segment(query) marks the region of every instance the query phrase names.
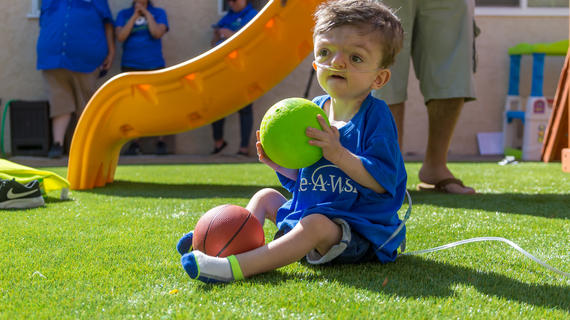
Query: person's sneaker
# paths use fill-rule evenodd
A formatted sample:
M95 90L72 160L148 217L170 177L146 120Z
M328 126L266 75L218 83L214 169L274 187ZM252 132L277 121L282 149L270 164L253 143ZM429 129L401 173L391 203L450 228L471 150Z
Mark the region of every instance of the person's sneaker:
M220 153L227 145L227 142L225 141L223 141L222 145L221 145L218 147L214 146L214 149L211 153L212 155Z
M141 155L142 153L140 146L137 142L132 142L129 146L125 152L125 155Z
M238 150L238 152L236 154L237 156L242 157L249 157L249 155L247 151Z
M166 143L162 141L158 141L156 144L156 152L155 150L156 155L166 155L168 154L167 147Z
M53 159L57 159L62 157L63 153L63 148L61 144L59 143L54 143L48 153L48 158Z
M0 209L22 209L39 207L45 204L40 188L40 184L38 180L34 180L24 185L20 184L13 179L11 180L0 180Z

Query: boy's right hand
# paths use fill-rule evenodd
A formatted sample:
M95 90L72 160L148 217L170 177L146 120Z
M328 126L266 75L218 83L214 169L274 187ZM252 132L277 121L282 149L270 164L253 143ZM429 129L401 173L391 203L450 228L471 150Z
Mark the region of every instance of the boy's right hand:
M273 169L273 170L277 171L280 166L278 165L269 158L264 151L264 150L260 141L260 132L258 129L256 132L256 147L258 158L259 161L267 165Z

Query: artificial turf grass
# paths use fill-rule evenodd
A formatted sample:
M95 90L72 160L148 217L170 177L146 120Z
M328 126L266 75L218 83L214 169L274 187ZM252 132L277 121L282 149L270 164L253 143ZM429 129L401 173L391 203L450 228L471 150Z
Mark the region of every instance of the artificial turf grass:
M179 237L193 226L202 213L219 204L232 203L245 206L250 196L263 186L278 187L277 179L269 169L259 164L234 165L119 166L115 182L104 188L73 192L74 201L64 201L48 198L46 207L32 210L0 212L1 235L0 318L125 318L129 317L202 318L437 318L565 318L570 314L570 280L553 274L502 243L475 243L437 253L399 258L395 263L316 267L298 263L234 284L218 286L205 285L189 279L181 268L175 246ZM451 164L451 169L467 183L483 193L475 196L452 196L412 191L413 211L407 226L408 251L423 249L475 236L501 236L512 240L531 253L560 269L570 271L568 241L570 212L566 203L570 193L570 175L561 172L559 164L526 163L516 166L501 167L494 164L467 164ZM409 178L408 189L414 189L419 164L407 164ZM269 242L276 228L266 222L266 237ZM56 172L65 175L65 168L50 168ZM169 294L174 288L179 290L177 294Z

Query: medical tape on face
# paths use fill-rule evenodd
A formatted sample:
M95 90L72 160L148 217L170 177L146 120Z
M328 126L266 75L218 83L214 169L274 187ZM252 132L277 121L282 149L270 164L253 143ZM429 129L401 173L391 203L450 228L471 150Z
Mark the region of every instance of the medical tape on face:
M352 70L344 69L339 69L332 66L323 64L316 61L313 61L314 65L319 68L333 72L342 73L368 73L375 72L383 68L379 68L368 70L358 70L350 69Z

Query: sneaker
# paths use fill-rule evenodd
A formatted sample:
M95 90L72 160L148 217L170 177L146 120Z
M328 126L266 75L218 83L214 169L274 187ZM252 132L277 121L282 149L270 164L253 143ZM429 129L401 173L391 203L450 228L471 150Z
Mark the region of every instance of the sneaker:
M221 152L227 145L227 142L225 141L223 141L222 145L219 147L215 147L213 151L211 152L212 156L213 154L217 154Z
M60 143L54 143L48 153L48 158L53 159L57 159L62 157L63 153L63 149Z
M40 184L38 180L34 180L24 185L20 184L13 179L11 180L0 180L0 209L22 209L39 207L44 205L44 200L40 188Z
M125 152L125 155L141 155L142 153L140 146L137 142L132 142L129 146Z
M239 150L238 151L236 154L237 156L242 157L249 157L249 156L248 152Z
M156 144L156 152L155 150L156 155L166 155L168 154L167 147L166 143L162 141L158 141Z

